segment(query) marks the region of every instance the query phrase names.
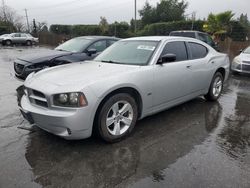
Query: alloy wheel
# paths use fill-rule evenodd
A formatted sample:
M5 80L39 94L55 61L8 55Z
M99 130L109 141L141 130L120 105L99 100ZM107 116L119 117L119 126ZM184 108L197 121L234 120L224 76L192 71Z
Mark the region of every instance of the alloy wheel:
M124 134L129 128L131 126L134 114L131 104L126 101L118 101L112 105L107 114L106 120L106 124L108 132L112 135L117 136Z

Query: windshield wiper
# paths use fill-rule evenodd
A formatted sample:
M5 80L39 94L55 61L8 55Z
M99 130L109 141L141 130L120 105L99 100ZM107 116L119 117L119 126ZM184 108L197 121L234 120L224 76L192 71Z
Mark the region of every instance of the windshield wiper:
M58 51L62 51L69 52L69 51L61 49L55 49Z
M101 60L101 62L108 63L121 64L122 64L122 63L110 60Z

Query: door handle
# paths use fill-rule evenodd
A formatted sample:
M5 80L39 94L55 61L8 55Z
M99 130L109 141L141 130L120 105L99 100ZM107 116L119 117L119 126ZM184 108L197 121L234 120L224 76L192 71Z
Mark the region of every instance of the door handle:
M190 69L191 67L191 65L187 65L186 68Z

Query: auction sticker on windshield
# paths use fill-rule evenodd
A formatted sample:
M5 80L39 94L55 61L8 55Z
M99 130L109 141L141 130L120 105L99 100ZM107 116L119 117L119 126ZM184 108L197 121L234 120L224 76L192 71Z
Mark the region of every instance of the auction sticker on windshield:
M142 50L147 50L154 51L155 47L155 46L141 45L140 45L136 48Z

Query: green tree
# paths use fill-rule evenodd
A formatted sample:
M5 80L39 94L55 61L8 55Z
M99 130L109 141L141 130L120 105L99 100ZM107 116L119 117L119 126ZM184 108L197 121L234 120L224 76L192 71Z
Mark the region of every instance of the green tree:
M162 0L158 3L157 3L156 7L151 6L147 0L142 10L139 10L139 13L141 17L142 23L144 26L152 23L163 22L177 21L184 20L185 18L184 14L186 9L188 5L188 3L183 0Z
M156 8L151 6L147 0L144 6L140 11L139 9L139 13L141 17L141 21L143 25L152 24L150 23L155 23L157 21L156 14Z
M100 20L99 25L102 32L102 34L107 34L107 33L109 29L109 25L106 18L104 17L100 17Z
M241 14L239 18L238 19L239 22L245 27L250 27L250 22L249 22L247 14Z
M232 19L235 14L230 11L226 11L218 14L214 14L210 13L207 20L207 27L203 29L209 33L217 35L220 34L230 34L230 33L232 29L231 23Z

